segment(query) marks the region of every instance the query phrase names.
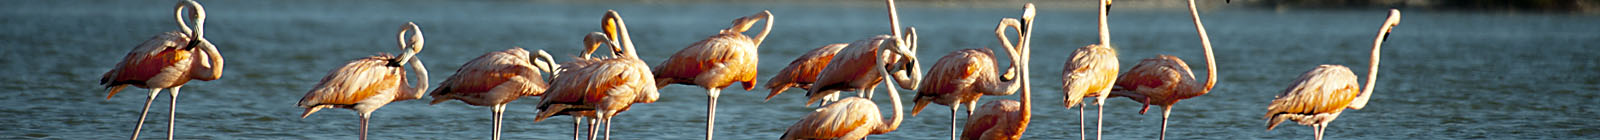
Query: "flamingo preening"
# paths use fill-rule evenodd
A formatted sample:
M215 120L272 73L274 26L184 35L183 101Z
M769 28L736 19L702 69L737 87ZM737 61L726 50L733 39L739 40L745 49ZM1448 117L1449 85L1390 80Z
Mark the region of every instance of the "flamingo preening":
M1001 100L989 102L983 105L982 109L970 115L961 134L961 139L972 140L1002 139L1013 140L1020 139L1031 119L1031 87L1022 86L1020 102L1013 100ZM1021 72L1019 81L1021 85L1028 85L1030 81L1025 77L1029 77L1028 71L1031 53L1030 44L1031 27L1035 12L1033 3L1024 4L1024 12L1021 20L1010 18L1003 19L996 29L996 36L1006 48L1014 48L1007 50L1017 51L1012 54L1020 55L1012 61L1020 61L1017 70ZM1004 33L1007 26L1017 30L1019 35L1017 44L1012 47Z
M809 106L820 99L834 96L842 91L857 91L859 97L871 98L871 94L877 84L887 78L892 78L901 88L915 90L917 82L921 80L921 73L919 69L919 63L916 59L916 32L914 27L908 27L904 33L901 32L897 13L892 0L887 0L892 36L881 35L852 43L834 56L817 76L816 81L807 92L808 99L805 106ZM881 67L898 69L886 75L869 71ZM896 41L896 46L883 46L871 40L889 40ZM904 52L891 53L880 51L885 49ZM884 65L877 65L880 61Z
M903 119L901 102L895 84L916 84L921 77L907 77L919 74L915 59L915 40L914 29L910 29L906 35L902 35L899 28L893 0L887 0L891 28L893 35L879 35L871 38L855 41L842 50L826 67L808 94L808 105L825 95L812 94L818 92L835 94L844 88L852 88L869 96L880 79L865 79L860 76L840 77L830 77L846 72L842 70L855 70L854 73L876 73L879 78L895 78L896 82L883 82L888 89L893 111L891 118L884 120L876 104L867 98L852 97L825 105L804 117L789 127L780 139L790 140L795 139L861 139L870 134L883 134L896 130ZM915 90L914 86L901 85L900 87ZM908 76L905 71L911 71ZM869 85L857 85L863 83Z
M102 75L100 82L108 91L107 100L128 86L150 89L148 97L134 131L130 139L137 139L140 133L151 104L162 89L171 89L170 93L171 103L169 107L169 121L167 135L167 139L173 139L175 123L176 97L184 84L191 80L209 81L218 79L222 76L224 63L223 58L214 45L203 37L203 27L205 19L205 10L198 2L191 0L183 0L176 5L175 17L181 30L162 33L157 35L137 46L126 55L114 68ZM188 18L195 23L194 27L189 27L184 21L183 11L187 8L193 8L189 12Z
M968 116L972 115L979 99L984 95L1001 96L1014 94L1021 84L1016 75L1021 64L1022 54L1003 35L1005 27L1014 27L1019 30L1018 35L1023 33L1020 23L1015 19L1006 18L997 29L998 33L1011 62L1003 75L995 66L994 53L989 48L973 49L964 49L953 52L938 59L929 72L924 81L920 82L917 94L913 100L915 104L911 112L914 117L928 104L933 103L949 106L951 110L950 119L950 136L952 140L957 138L956 120L959 106L966 103ZM1019 35L1019 42L1027 39ZM1024 43L1018 42L1016 46L1020 46ZM1025 13L1032 14L1031 10Z
M298 102L298 106L306 109L301 118L307 117L323 108L343 108L355 110L360 117L361 125L359 139L366 139L367 126L372 112L381 107L391 102L418 99L425 95L428 87L428 74L424 65L420 59L415 58L416 54L420 52L425 42L422 31L416 24L409 22L402 25L398 36L400 48L406 51L397 57L383 53L353 60L330 72ZM407 63L411 64L412 70L417 72L416 88L408 85L407 74L403 68ZM405 36L408 31L412 33L408 43Z
M1315 139L1321 139L1329 123L1338 117L1346 108L1360 110L1368 103L1376 82L1381 46L1394 26L1398 25L1401 17L1400 11L1391 8L1386 21L1381 27L1373 43L1366 83L1363 88L1358 86L1357 77L1349 68L1341 65L1321 65L1301 75L1297 80L1274 99L1268 107L1268 111L1264 117L1268 122L1267 126L1269 131L1285 120L1291 120L1312 127L1314 131Z
M1063 88L1065 96L1064 104L1069 109L1083 102L1086 97L1096 97L1098 106L1097 113L1097 139L1100 139L1103 118L1103 111L1098 111L1104 108L1104 103L1116 79L1119 68L1117 53L1111 44L1107 24L1107 13L1111 5L1111 0L1100 0L1101 4L1098 17L1100 43L1086 46L1076 49L1071 55L1071 60L1065 63L1063 71ZM1080 139L1086 139L1083 128L1083 108L1079 108L1080 126Z
M811 90L811 85L815 82L820 71L826 67L831 59L841 50L850 44L843 43L837 43L823 46L811 50L792 61L789 65L785 67L775 76L769 79L766 87L772 91L764 100L768 100L792 87L796 87L807 90Z
M670 84L697 85L707 90L708 100L708 108L706 126L706 139L711 140L714 135L716 104L720 91L736 82L740 82L747 91L753 89L757 79L758 54L756 50L772 29L773 17L769 11L763 11L753 15L740 18L733 21L733 26L723 30L718 34L697 42L679 51L658 66L654 71L657 81L657 88L663 88ZM764 19L765 25L760 33L753 38L742 34L751 28L754 23Z
M1125 97L1144 104L1139 113L1144 114L1148 109L1149 105L1156 105L1162 108L1162 126L1159 138L1164 139L1168 120L1172 106L1181 100L1196 97L1206 94L1214 87L1217 77L1214 58L1208 36L1196 10L1194 0L1189 0L1189 9L1203 48L1205 52L1207 79L1202 83L1196 80L1191 70L1183 60L1177 57L1168 55L1160 55L1150 58L1145 58L1126 73L1120 76L1112 90L1111 96Z
M530 56L529 52L521 48L514 48L505 50L487 53L466 63L429 95L434 99L429 104L436 104L454 99L475 106L487 106L491 108L494 124L492 138L498 140L500 136L501 123L504 110L507 104L524 96L541 96L548 87L541 73L550 73L556 65L550 55L542 50L538 50L536 56Z
M627 27L625 23L616 11L611 10L601 19L608 44L613 45L614 52L621 54L613 58L604 58L582 59L561 64L561 70L551 82L550 89L546 91L537 107L540 110L534 121L541 121L553 115L572 115L576 120L582 117L593 118L590 124L590 139L595 139L595 124L605 123L607 140L609 137L611 120L616 114L628 110L634 103L654 103L659 97L654 76L647 65L639 58L629 37Z

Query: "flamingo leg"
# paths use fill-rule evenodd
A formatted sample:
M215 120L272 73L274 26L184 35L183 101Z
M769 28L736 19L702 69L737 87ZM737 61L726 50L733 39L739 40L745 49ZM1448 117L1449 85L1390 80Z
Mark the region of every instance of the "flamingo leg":
M1097 133L1096 131L1097 136L1097 140L1101 140L1103 125L1103 108L1108 96L1110 95L1109 93L1110 89L1105 89L1107 90L1104 90L1099 93L1100 97L1098 98L1096 102L1097 106Z
M966 104L968 108L967 107L966 117L969 117L969 119L974 112L975 107L976 109L976 105L977 103L975 99L973 102L970 102Z
M1314 132L1314 136L1315 140L1321 140L1322 138L1322 127L1319 127L1319 125L1314 125L1310 126L1312 127Z
M588 132L587 132L589 140L595 140L597 135L596 135L598 131L598 124L600 123L599 119L590 119L589 118L590 122L588 125Z
M1161 129L1160 136L1159 135L1160 140L1164 140L1165 134L1167 127L1168 123L1168 119L1170 115L1171 107L1169 106L1165 106L1161 108L1163 108L1162 125Z
M130 139L132 140L136 140L139 135L147 115L150 106L153 101L157 96L161 88L151 88L150 92L143 110L141 112L138 123Z
M581 128L582 118L575 115L573 117L574 121L573 129L573 140L580 140L581 135Z
M492 107L491 106L492 111L493 123L494 123L493 128L492 139L495 140L499 140L501 135L500 132L501 132L503 112L505 107L505 104L499 104L501 105L496 105Z
M951 120L950 127L951 140L956 140L957 138L957 125L956 127L957 120L956 122L957 118L959 104L953 104L955 105L951 105L951 109L950 120Z
M175 116L177 97L182 86L178 86L171 88L169 97L171 99L169 107L169 118L167 136L167 140L172 140L174 136L175 120Z
M1086 124L1084 115L1086 107L1089 104L1085 103L1083 105L1078 107L1079 108L1080 124L1080 140L1086 140Z
M370 119L369 115L363 114L362 116L361 114L359 135L358 139L361 140L366 140L368 127L369 117Z
M605 140L609 140L610 136L611 128L611 121L610 117L612 116L605 116L603 120L605 127L604 132L605 130Z
M706 123L706 140L712 140L714 135L714 127L716 115L716 109L718 96L720 95L720 89L710 88L708 91L708 114L707 112L708 119ZM608 125L609 128L609 122Z

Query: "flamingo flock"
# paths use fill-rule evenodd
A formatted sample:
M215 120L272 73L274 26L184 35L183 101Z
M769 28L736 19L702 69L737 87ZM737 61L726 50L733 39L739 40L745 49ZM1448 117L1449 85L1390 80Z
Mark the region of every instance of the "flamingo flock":
M613 9L601 16L600 31L584 35L582 51L566 62L559 62L544 50L529 51L520 47L485 53L461 65L456 72L429 92L428 71L419 56L425 43L421 26L410 21L401 25L397 37L399 56L385 53L353 59L334 69L310 88L296 105L304 110L301 119L328 107L355 110L360 121L358 139L367 139L368 122L375 111L389 103L431 97L430 105L456 100L468 105L489 107L492 114L492 139L500 140L503 117L508 105L524 97L537 96L535 123L560 114L573 117L573 139L610 139L612 119L635 106L660 101L659 89L674 84L691 85L706 89L707 105L704 139L714 139L718 99L722 90L737 83L747 91L757 86L759 49L774 27L772 11L763 11L733 20L731 26L684 48L652 67L637 51L622 15ZM999 68L995 52L989 48L958 49L937 59L926 75L922 75L918 53L918 41L915 27L902 27L894 0L885 0L889 34L875 35L852 42L822 45L796 58L766 82L767 101L793 87L805 90L805 107L821 102L820 106L789 125L778 139L863 139L870 135L891 133L907 122L899 90L914 91L910 113L913 117L931 103L950 107L949 139L1021 139L1032 119L1031 49L1037 9L1033 3L1024 3L1020 18L1002 18L993 32L1009 63ZM1219 81L1211 43L1192 0L1188 1L1189 10L1204 52L1206 79L1198 81L1186 62L1176 56L1162 55L1143 59L1122 74L1117 49L1111 41L1107 18L1112 0L1098 0L1098 42L1075 49L1063 62L1060 85L1065 108L1078 107L1080 139L1088 139L1084 111L1094 97L1097 114L1095 139L1101 139L1107 98L1125 97L1144 106L1138 112L1144 114L1152 104L1162 108L1162 124L1158 138L1164 140L1173 104L1210 93ZM205 9L195 0L181 0L174 8L179 30L161 33L137 46L99 80L107 91L107 99L129 86L149 89L149 95L130 139L138 139L150 106L162 89L170 90L167 139L173 139L178 91L190 80L212 81L222 78L224 60L217 47L204 37ZM1313 138L1321 140L1327 126L1347 108L1360 110L1366 106L1375 87L1381 46L1400 19L1400 11L1391 8L1373 43L1365 86L1348 67L1340 65L1321 65L1303 74L1267 105L1267 131L1286 120L1313 127ZM879 83L886 87L892 112L882 112L873 98ZM1020 100L993 100L978 106L982 96L1010 96L1020 92ZM758 22L765 23L754 36L746 35ZM841 98L840 92L855 91L857 96ZM593 56L604 46L610 56ZM1011 40L1007 30L1014 30L1016 40ZM966 122L958 122L959 116L966 116ZM964 104L967 113L958 113Z

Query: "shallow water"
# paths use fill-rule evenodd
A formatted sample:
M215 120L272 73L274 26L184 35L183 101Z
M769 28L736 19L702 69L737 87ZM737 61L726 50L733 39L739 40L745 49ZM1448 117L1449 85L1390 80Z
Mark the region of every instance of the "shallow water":
M392 36L397 25L413 20L427 32L427 48L418 56L426 61L436 85L462 64L483 53L517 46L550 51L564 61L577 52L582 34L598 30L596 22L606 9L617 9L630 22L643 59L654 65L687 45L726 27L730 20L770 8L777 20L773 33L760 50L762 81L805 51L825 44L846 42L888 32L881 3L831 4L824 2L726 4L710 3L632 2L614 3L499 1L203 1L208 11L207 38L217 44L230 63L222 80L189 83L183 91L177 129L179 139L355 139L358 121L351 111L334 108L301 120L295 103L326 72L351 59L381 52L397 52ZM1597 16L1423 11L1404 11L1405 18L1385 45L1376 94L1366 110L1349 110L1329 127L1326 137L1337 139L1567 139L1600 137L1599 108L1588 103L1600 102L1600 56L1600 30ZM0 92L10 96L0 101L0 139L94 139L128 137L147 90L133 88L107 100L97 79L132 47L157 33L174 30L170 1L12 1L0 7L0 75ZM1273 11L1219 8L1201 11L1215 44L1220 80L1212 94L1180 102L1173 111L1169 136L1178 139L1308 139L1311 129L1290 123L1270 132L1263 129L1265 105L1297 75L1319 64L1349 65L1359 74L1366 74L1369 41L1386 13L1381 9L1314 11ZM1038 104L1027 139L1070 139L1079 137L1075 110L1061 108L1060 70L1070 50L1096 41L1093 9L1061 9L1041 6L1035 36L1034 90ZM370 135L374 139L488 139L490 128L490 110L453 101L431 106L424 101L395 102L374 113ZM1019 16L1017 7L979 8L908 2L901 5L902 25L918 27L922 38L920 56L929 61L955 49L999 46L991 33L999 18ZM1186 59L1196 69L1205 66L1192 23L1182 9L1133 9L1111 13L1112 36L1126 69L1142 58L1169 53ZM659 102L639 105L616 118L613 136L619 139L695 139L703 137L704 89L677 85L664 88ZM753 91L730 90L721 97L717 139L773 139L812 109L803 106L803 93L792 91L763 103L764 88ZM1138 115L1139 104L1116 98L1107 103L1105 137L1109 139L1154 139L1160 126L1160 113ZM504 132L507 139L570 139L570 118L532 122L534 98L524 98L508 108ZM934 106L907 120L899 130L874 139L944 139L949 126L944 106ZM153 107L143 138L164 138L168 97L163 95ZM1079 5L1066 1L1040 5ZM1016 99L1011 96L984 99Z

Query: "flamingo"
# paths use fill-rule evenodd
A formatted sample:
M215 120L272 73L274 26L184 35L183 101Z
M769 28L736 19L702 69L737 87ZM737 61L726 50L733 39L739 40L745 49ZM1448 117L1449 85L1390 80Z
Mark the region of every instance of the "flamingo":
M1389 15L1377 34L1373 44L1365 88L1358 87L1357 78L1349 68L1341 65L1321 65L1303 74L1282 93L1277 96L1268 107L1268 111L1264 117L1268 121L1267 130L1271 130L1284 120L1291 120L1312 127L1314 131L1315 139L1321 140L1328 124L1339 116L1346 108L1358 110L1364 108L1371 96L1376 81L1382 42L1386 40L1393 27L1398 25L1401 17L1400 11L1391 8Z
M1181 100L1196 97L1206 94L1214 87L1217 76L1210 42L1203 25L1195 9L1194 0L1189 0L1189 9L1205 52L1207 78L1203 84L1196 81L1192 72L1185 62L1178 57L1167 55L1159 55L1155 57L1145 59L1120 76L1110 96L1125 97L1144 104L1139 113L1144 114L1152 104L1162 107L1162 126L1159 138L1164 139L1168 120L1172 106Z
M176 98L182 86L190 80L212 81L222 77L224 62L223 58L217 49L203 36L205 16L204 8L197 2L192 0L185 0L179 2L176 6L175 14L180 30L167 32L157 35L135 47L115 67L103 75L100 82L108 91L107 100L128 86L150 89L148 97L134 131L130 139L137 139L140 133L151 104L162 89L171 89L167 138L171 140L174 135ZM184 21L183 11L187 8L192 8L189 13L189 18L196 23L192 29Z
M654 72L657 80L657 88L663 88L670 84L697 85L707 90L708 100L708 108L706 126L706 140L712 139L715 121L716 103L721 90L731 85L735 82L741 82L746 91L751 90L756 82L757 74L758 54L756 50L771 30L773 23L770 11L763 11L753 15L740 18L733 21L733 26L703 40L697 42L679 51L657 67ZM766 19L765 26L760 33L753 38L747 36L741 33L749 30L754 23L762 19Z
M537 108L541 110L534 121L541 121L553 115L572 115L576 119L581 117L592 118L590 139L596 138L593 130L596 123L605 123L607 140L609 137L610 119L618 113L628 110L634 103L652 103L659 99L659 94L656 86L650 85L655 83L654 75L646 64L639 58L629 37L627 28L625 23L617 12L610 9L602 20L605 33L609 38L608 43L621 48L613 51L622 54L614 58L604 58L582 59L562 64L561 71L552 81L551 87L542 98ZM621 43L614 43L619 39Z
M913 117L931 102L951 107L950 136L952 140L957 138L956 118L960 104L966 104L968 116L972 115L979 99L984 95L1002 96L1013 94L1020 86L1020 81L1016 80L1017 66L1021 65L1021 55L1015 47L1003 35L1006 26L1017 27L1022 34L1021 28L1017 20L1008 18L999 25L997 32L1001 34L1000 39L1012 61L1005 74L999 74L995 68L995 61L993 51L987 48L975 49L964 49L953 52L942 57L936 62L928 73L926 81L920 83L917 96L913 99L915 104L912 110ZM1019 37L1019 41L1025 41L1025 38ZM1018 42L1018 47L1023 43Z
M767 87L771 92L764 100L768 100L792 87L797 87L803 89L810 90L813 82L815 82L818 74L839 51L849 45L845 43L837 43L823 46L809 51L805 54L797 58L779 72L778 75L773 77L768 80Z
M885 120L880 115L877 105L869 99L857 97L847 98L822 107L811 113L789 127L785 133L780 139L790 140L797 139L861 139L870 134L883 134L896 130L903 118L901 102L897 90L888 89L893 110L891 119ZM857 41L851 44L850 48L880 48L885 53L892 53L910 56L903 53L909 53L906 48L910 42L884 35L878 37ZM914 67L880 67L891 65L884 63L887 61L875 61L875 65L869 66L868 70L877 72L886 75L892 75L890 69L916 68ZM895 87L894 82L882 82L888 87ZM860 91L869 92L872 85Z
M917 36L914 27L908 27L904 33L901 32L893 0L886 0L889 13L891 27L893 36L881 35L852 43L835 55L817 76L817 80L807 92L808 99L806 106L826 97L833 98L841 91L857 91L859 97L871 98L871 94L877 84L887 76L894 79L901 88L915 90L917 82L922 80L918 62L915 55ZM905 71L897 71L884 75L879 73L865 72L878 67L893 68ZM885 48L877 43L873 43L873 40L890 40L897 41L895 45L900 45ZM883 49L890 49L903 52L890 53L879 51ZM873 65L881 61L886 65Z
M1076 49L1071 55L1071 60L1064 64L1063 76L1064 103L1069 109L1083 102L1085 97L1096 97L1099 109L1103 109L1105 99L1108 98L1108 92L1112 89L1119 67L1116 50L1111 46L1106 18L1108 10L1111 6L1111 0L1100 0L1101 4L1098 17L1100 43L1086 46ZM1097 139L1100 139L1103 116L1103 112L1097 110ZM1080 108L1080 136L1080 140L1086 138L1083 126L1083 108Z
M326 76L301 99L297 106L306 109L301 118L305 118L323 108L340 108L351 109L357 112L360 117L361 126L359 139L366 139L367 126L372 112L381 107L391 102L418 99L426 94L428 75L426 68L420 59L415 58L416 54L420 52L425 42L422 31L416 24L409 22L402 25L398 36L401 49L406 50L399 57L391 56L385 53L379 53L378 55L355 59L332 71ZM407 75L403 67L405 63L411 63L413 71L418 72L416 87L408 85ZM408 44L405 35L407 31L412 33Z
M1020 139L1031 119L1031 87L1021 86L1021 101L1005 100L992 101L984 104L982 109L970 116L961 135L963 139L1006 139L1013 140ZM1005 18L997 28L996 35L1005 47L1013 49L1021 57L1017 57L1021 68L1018 68L1023 78L1028 77L1027 70L1031 55L1029 46L1031 31L1030 31L1035 12L1033 3L1024 4L1024 11L1021 21L1011 18ZM1004 34L1006 27L1011 27L1018 30L1019 36L1018 45L1012 46ZM1028 85L1029 81L1027 78L1020 79L1022 85Z
M487 53L466 63L453 75L440 84L440 87L430 93L434 99L430 105L439 103L454 99L474 106L487 106L491 108L494 124L492 138L499 139L502 118L506 104L525 96L541 96L548 87L542 76L540 70L547 73L553 71L554 62L550 55L542 50L537 51L536 57L530 57L529 52L521 48L514 48L505 50Z

